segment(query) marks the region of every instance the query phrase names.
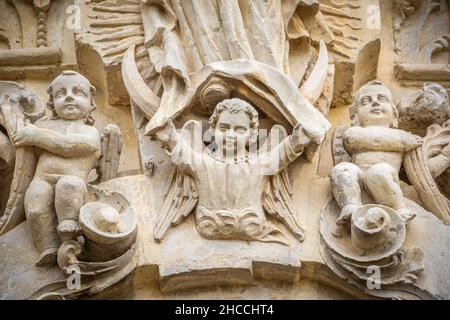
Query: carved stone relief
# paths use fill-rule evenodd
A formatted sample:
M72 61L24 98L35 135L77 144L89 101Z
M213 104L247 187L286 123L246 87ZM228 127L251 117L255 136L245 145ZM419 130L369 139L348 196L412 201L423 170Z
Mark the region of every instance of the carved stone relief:
M122 141L120 129L113 125L109 125L100 132L93 127L94 121L91 114L96 107L94 97L95 89L85 77L75 71L65 71L50 84L48 90L49 98L47 106L52 115L44 117L43 106L39 99L32 93L12 82L2 82L3 93L1 102L2 124L7 135L2 133L2 141L7 147L2 159L6 166L14 166L14 175L6 208L1 217L1 233L3 234L17 226L26 217L33 242L38 254L35 263L37 267L58 265L66 274L71 275L69 268L79 267L82 275L92 277L106 273L110 274L127 264L133 256L133 245L136 235L136 216L127 199L118 193L108 193L90 184L89 176L94 169L98 170L97 181L102 182L116 177L119 159L122 148ZM52 293L57 288L53 284ZM41 294L45 294L45 289L41 289Z
M287 172L288 164L303 154L311 160L330 125L322 114L328 112L329 102L321 107L320 101L330 86L331 67L328 50L324 42L318 39L319 49L312 67L308 70L312 57L289 49L302 39L310 38L307 30L313 30L317 23L303 26L300 6L313 15L319 14L317 2L299 1L297 6L278 1L256 5L232 2L210 2L199 8L187 2L177 4L146 2L142 4L145 43L156 81L147 82L135 60L140 57L139 50L129 49L122 64L124 82L132 101L143 168L152 168L151 181L157 189L161 188L163 197L154 198L157 215L153 232L155 240L160 241L162 246L168 246L173 240L165 239L177 230L167 231L171 225L177 225L193 211L197 231L204 239L200 243L211 241L232 241L237 244L244 240L284 246L283 251L290 255L297 246L292 246L293 237L303 242L305 235L292 199L293 192ZM160 263L160 277L170 279L187 266L168 268L169 262ZM222 260L210 259L209 265L202 268L214 272L230 265ZM225 146L226 127L235 133L228 138L237 142L235 149ZM278 258L255 252L259 261L284 265L275 262ZM199 264L186 257L184 261L191 269L200 271ZM261 127L270 134L259 138ZM211 16L210 20L199 23L202 16ZM159 177L165 180L164 187L158 184ZM206 261L209 250L199 259ZM302 65L296 65L302 57L306 58ZM266 167L277 159L280 164ZM248 185L240 184L241 179L247 180ZM192 43L190 47L183 46L183 42ZM284 223L281 229L275 219ZM182 236L179 231L170 238ZM297 266L299 262L294 259L291 264ZM164 155L164 148L169 152L169 157ZM258 19L263 19L267 23L261 24ZM290 137L286 131L294 131ZM227 157L225 150L233 155ZM183 128L178 133L176 126Z
M224 0L89 0L8 0L0 3L0 229L0 299L153 298L328 298L449 299L450 229L450 113L447 70L448 64L449 5L448 0L386 1L286 0L262 1ZM139 170L122 169L132 153L139 156ZM395 55L395 64L384 61Z
M73 5L70 0L57 1L49 0L6 0L0 4L0 11L7 13L0 23L0 75L3 80L15 80L27 78L35 78L45 76L55 76L64 69L74 68L76 64L75 44L73 38L73 30L69 29L64 18L68 6Z
M137 49L137 53L136 57L139 68L143 73L143 77L148 81L154 76L154 70L150 67L144 43L144 28L141 15L140 0L109 0L105 1L92 1L80 4L80 14L83 27L75 29L76 36L76 40L84 54L81 58L80 64L89 64L90 56L89 52L94 51L100 60L105 77L98 80L103 87L107 95L108 102L112 105L129 105L129 98L121 78L121 68L120 64L123 56L127 49L132 45L136 45ZM89 71L89 67L87 67L85 71Z
M372 80L376 78L376 68L378 64L379 48L379 36L381 26L379 1L346 1L320 0L320 23L326 27L328 33L320 35L320 39L325 39L329 45L330 51L334 53L335 77L334 86L333 107L348 106L351 102L351 95L354 87L359 88L360 82Z
M12 138L16 131L18 123L22 123L26 121L31 123L36 121L44 115L45 111L44 105L34 93L26 89L22 86L14 82L2 81L0 84L1 92L0 103L1 107L0 118L1 138L2 144L1 159L2 193L0 229L0 234L7 232L25 219L23 204L23 195L18 197L18 193L23 193L30 181L30 177L22 174L27 165L34 165L34 158L22 150L15 150Z
M400 126L417 133L424 138L423 146L407 159L406 167L411 174L410 180L416 187L423 205L428 211L432 212L446 223L450 223L450 209L448 204L448 200L444 195L448 196L448 187L446 180L450 166L449 153L449 146L450 138L448 134L448 128L450 116L450 109L448 93L442 86L436 83L427 83L423 85L422 89L401 100L399 104L400 114Z
M403 295L402 290L416 295L414 286L424 269L424 255L420 244L405 246L405 240L408 235L407 226L422 210L407 199L403 191L405 182L401 182L399 174L403 164L409 182L418 195L420 205L445 223L449 223L449 202L439 190L434 179L449 167L450 163L445 151L450 141L439 124L431 124L424 138L397 128L399 113L389 90L382 82L374 81L365 85L355 93L350 110L352 125L349 129L341 128L335 132L333 147L335 163L331 173L331 182L334 199L322 208L321 224L322 250L323 257L336 273L362 287L372 278L368 269L372 268L381 275L377 286L364 289L367 293L383 297L387 294L384 290L390 290L399 297ZM403 101L401 113L407 113L410 118L402 120L410 125L417 125L411 117L412 113L426 125L431 116L425 112L435 112L435 121L443 123L438 111L448 118L448 97L442 87L436 84L426 84L420 94L416 93L413 97ZM435 94L430 96L429 89ZM384 291L378 291L382 285Z
M314 132L308 131L299 124L295 126L292 136L288 136L282 126L273 128L265 145L255 152L247 152L248 144L258 139L258 114L254 107L242 100L236 98L224 100L217 105L209 121L213 139L216 145L212 152L205 147L201 138L195 138L197 129L197 137L201 137L201 124L197 122L187 122L179 135L170 119L156 134L171 154L171 159L178 168L170 185L163 209L156 228L155 238L161 240L170 224L176 224L195 209L197 231L207 239L237 239L284 243L282 233L268 223L263 211L278 218L286 224L297 239L303 242L304 232L296 220L295 213L291 197L292 192L286 170L288 164L296 159L311 142L319 144L323 137ZM247 181L247 187L251 192L243 193L241 179ZM232 129L232 133L225 132Z
M405 80L450 81L450 49L449 45L450 27L450 5L448 1L434 0L407 1L401 0L396 0L394 3L394 33L396 60L395 65L395 71L397 78Z

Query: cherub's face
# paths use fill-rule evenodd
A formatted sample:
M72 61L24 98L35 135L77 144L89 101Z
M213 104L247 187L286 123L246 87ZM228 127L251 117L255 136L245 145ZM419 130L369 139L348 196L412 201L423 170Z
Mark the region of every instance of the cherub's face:
M52 84L52 90L55 112L59 118L69 120L86 119L91 111L91 96L89 83L84 79L76 75L69 75L67 76L63 76Z
M250 118L244 111L240 111L236 113L232 113L227 110L223 110L220 114L216 125L214 134L216 143L220 146L223 146L223 148L226 152L235 153L237 146L243 147L247 146L250 139L251 132L250 125Z
M360 94L359 99L356 103L358 107L357 112L357 116L359 121L363 127L372 125L389 127L394 119L395 115L394 113L392 97L388 89L380 86L369 86L364 88Z

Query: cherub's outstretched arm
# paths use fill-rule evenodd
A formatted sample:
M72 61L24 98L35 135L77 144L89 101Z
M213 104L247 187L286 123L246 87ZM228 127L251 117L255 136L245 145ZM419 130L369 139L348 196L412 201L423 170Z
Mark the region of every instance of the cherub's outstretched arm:
M297 124L294 128L292 134L284 139L279 145L275 147L268 153L264 155L264 162L268 164L266 174L273 175L284 169L288 164L300 156L303 152L304 148L313 142L319 144L320 144L322 137L312 132L305 130L301 124Z
M98 133L94 127L91 132L84 134L77 133L65 134L66 135L44 128L39 128L33 125L29 124L19 128L13 138L14 142L17 147L24 146L35 146L46 150L50 152L66 158L84 156L100 150L100 138Z
M196 161L201 161L202 153L204 147L201 132L201 124L193 120L186 122L181 131L182 132L177 132L177 131L171 120L165 122L164 127L158 130L155 134L158 140L162 142L164 146L168 151L172 158L172 162L185 172L189 172L190 174L194 174Z
M368 152L372 151L389 152L400 152L398 153L408 152L422 145L423 141L419 136L403 130L377 126L379 127L367 127L353 126L344 132L343 141L345 149L350 155L356 152Z

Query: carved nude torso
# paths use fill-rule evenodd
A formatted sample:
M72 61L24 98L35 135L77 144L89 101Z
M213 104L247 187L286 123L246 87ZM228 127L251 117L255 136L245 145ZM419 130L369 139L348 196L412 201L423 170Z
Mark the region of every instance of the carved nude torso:
M32 232L38 250L40 254L36 264L37 266L54 263L60 240L65 241L76 236L80 231L78 221L79 208L84 204L84 196L86 192L87 178L91 170L95 167L100 154L100 133L92 126L85 125L83 120L79 121L58 119L38 121L34 124L37 132L36 138L31 141L30 145L35 147L35 151L38 158L35 175L25 195L25 208L28 220L33 221Z
M98 140L98 146L97 150L89 153L80 153L80 155L74 156L68 153L67 156L58 155L47 150L40 148L37 151L39 158L36 170L36 176L54 181L65 175L71 175L76 176L84 180L86 180L90 172L95 166L100 154L100 135L95 127L72 121L54 120L50 120L48 121L40 121L36 123L37 127L51 130L60 134L75 137L79 135L90 136L93 141Z
M346 150L352 157L352 162L362 169L365 172L374 165L380 163L384 163L388 164L398 173L403 161L404 152L408 150L407 143L408 139L412 138L411 134L402 130L383 127L373 127L353 127L348 129L345 133L343 139L344 146Z
M361 189L367 191L376 203L390 207L398 211L400 215L404 216L405 220L412 219L413 215L406 207L404 199L399 183L399 172L403 162L404 154L411 149L415 138L412 134L401 130L380 126L371 126L369 127L352 127L345 132L343 139L343 145L352 158L351 163L341 162L333 168L331 176L334 196L341 208L341 212L337 220L338 225L347 223L354 211L362 205Z
M286 139L270 152L266 154L262 153L259 155L249 154L247 158L233 162L228 162L221 159L208 149L204 149L202 153L192 154L196 152L180 137L172 153L172 160L183 170L195 178L199 195L198 209L213 212L220 210L228 210L237 215L250 210L263 220L265 219L261 204L261 195L269 177L279 172L298 156L291 148L289 144L289 139Z

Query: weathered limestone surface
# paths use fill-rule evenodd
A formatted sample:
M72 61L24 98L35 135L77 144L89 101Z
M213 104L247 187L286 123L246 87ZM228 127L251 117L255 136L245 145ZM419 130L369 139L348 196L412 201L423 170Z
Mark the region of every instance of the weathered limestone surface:
M3 267L1 273L0 290L2 299L26 299L47 284L59 281L65 281L65 276L59 268L52 267L36 268L34 264L38 257L38 252L34 249L34 245L31 236L30 229L27 223L25 221L12 231L2 237L1 242L1 249L2 255L1 262Z
M24 0L10 0L0 3L0 12L2 12L2 21L0 25L1 44L0 61L0 71L2 75L2 80L14 80L45 77L54 77L63 70L76 68L77 64L76 59L75 43L72 30L68 28L63 18L67 8L74 3L70 0L56 1L39 1L34 3Z
M236 241L215 240L211 243L198 235L192 220L176 228L167 236L168 242L163 247L153 239L153 226L156 219L151 199L155 196L149 186L147 177L141 175L132 177L114 179L101 185L108 191L120 191L142 212L138 219L139 230L137 243L136 268L132 275L111 289L111 293L105 292L97 297L118 298L188 298L226 297L245 298L248 294L255 298L273 298L279 295L283 298L361 298L368 297L337 278L325 264L317 249L319 218L317 214L307 217L308 225L317 227L315 232L310 232L302 245L295 247L296 251L281 245L257 243L250 245ZM0 282L4 299L19 298L26 298L45 285L66 279L58 267L41 269L31 266L37 254L26 254L35 251L25 222L2 238L1 249L9 253L2 257L2 280L7 277L12 280ZM444 276L449 267L449 255L445 245L449 239L449 227L441 224L439 220L408 200L408 205L417 210L418 214L409 225L404 247L418 246L433 249L424 251L424 270L433 269L432 273L424 273L415 286L427 289L418 297L448 299L448 279ZM316 181L317 188L311 188L312 193L322 192L327 194L328 181ZM224 255L216 252L223 245L231 255ZM10 242L17 243L19 239L24 239L23 245L10 248ZM268 285L275 292L269 293ZM218 286L222 289L210 289ZM295 254L300 249L301 255ZM418 298L412 295L407 298ZM318 293L324 290L326 294Z
M449 1L357 0L194 1L100 0L91 1L53 0L9 0L0 2L0 299L220 299L224 298L289 299L450 299L450 152Z

